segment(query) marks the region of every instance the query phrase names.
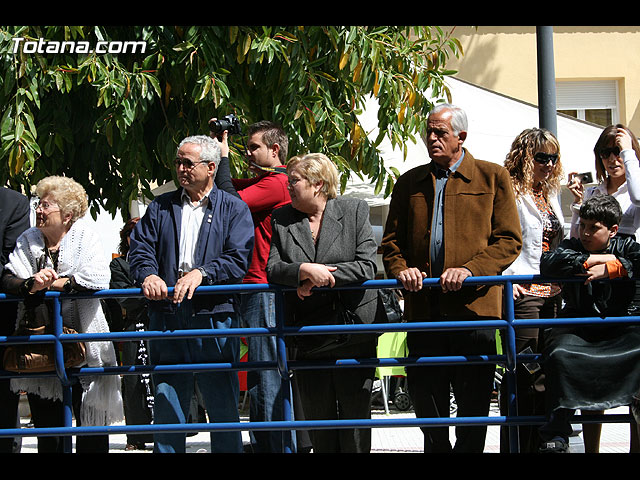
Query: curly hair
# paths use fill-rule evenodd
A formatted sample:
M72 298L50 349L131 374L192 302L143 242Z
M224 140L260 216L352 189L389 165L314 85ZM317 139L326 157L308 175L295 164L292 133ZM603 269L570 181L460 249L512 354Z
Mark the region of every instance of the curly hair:
M40 199L48 195L54 198L64 216L71 213L71 223L84 216L88 209L88 201L85 189L77 182L71 178L60 176L50 176L44 178L38 182L35 188L35 193Z
M558 161L550 176L542 182L542 193L547 200L550 194L559 190L563 171L560 158L560 148L558 140L548 129L533 128L522 131L514 140L504 162L505 168L509 171L516 196L532 193L534 185L533 173L534 163L534 156L537 152L558 153Z

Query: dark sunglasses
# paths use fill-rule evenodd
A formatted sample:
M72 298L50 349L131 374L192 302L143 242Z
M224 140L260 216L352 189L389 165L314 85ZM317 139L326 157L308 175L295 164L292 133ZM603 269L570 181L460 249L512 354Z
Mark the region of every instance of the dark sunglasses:
M535 161L540 164L544 165L548 164L550 160L553 166L557 163L559 157L558 154L552 154L541 152L537 152L534 156L534 161Z
M611 147L609 148L605 148L601 150L600 149L599 155L602 160L607 159L612 153L617 157L619 156L620 152L620 151L619 147Z
M200 161L195 163L188 159L175 159L174 162L176 168L178 168L181 164L185 169L189 170L195 167L195 165L202 163L209 163L205 161Z

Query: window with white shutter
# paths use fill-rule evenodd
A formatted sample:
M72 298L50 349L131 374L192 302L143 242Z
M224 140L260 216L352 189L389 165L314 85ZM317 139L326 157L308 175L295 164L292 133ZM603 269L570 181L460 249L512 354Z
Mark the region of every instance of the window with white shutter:
M619 122L618 105L618 85L616 80L599 80L597 81L564 81L556 82L556 107L558 112L572 116L576 118L600 125L605 126Z

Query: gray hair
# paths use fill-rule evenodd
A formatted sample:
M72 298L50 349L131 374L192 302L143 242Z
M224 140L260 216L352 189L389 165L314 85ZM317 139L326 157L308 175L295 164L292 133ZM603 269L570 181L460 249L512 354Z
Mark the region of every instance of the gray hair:
M178 146L178 151L184 144L192 144L199 145L201 148L199 159L203 162L209 163L213 162L215 165L214 179L217 173L221 155L220 145L218 140L205 135L193 135L195 136L190 136L183 139Z
M446 103L436 105L429 113L429 116L440 112L444 110L448 110L452 113L451 124L455 136L459 136L459 133L463 131L466 132L468 131L468 123L467 116L464 110L457 106Z

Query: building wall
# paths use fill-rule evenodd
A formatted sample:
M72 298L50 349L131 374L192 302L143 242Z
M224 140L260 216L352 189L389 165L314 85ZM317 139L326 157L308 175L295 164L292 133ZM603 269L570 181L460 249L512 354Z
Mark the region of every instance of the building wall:
M554 58L556 80L614 80L618 81L619 101L619 121L627 125L638 135L640 131L640 58L637 54L640 47L640 26L553 26ZM448 26L442 28L460 41L463 47L464 54L460 59L452 58L446 66L459 71L456 77L503 94L537 105L538 101L537 86L536 30L534 26Z

